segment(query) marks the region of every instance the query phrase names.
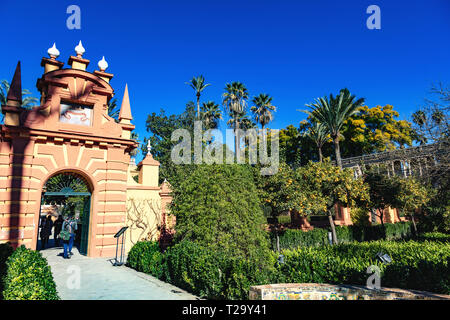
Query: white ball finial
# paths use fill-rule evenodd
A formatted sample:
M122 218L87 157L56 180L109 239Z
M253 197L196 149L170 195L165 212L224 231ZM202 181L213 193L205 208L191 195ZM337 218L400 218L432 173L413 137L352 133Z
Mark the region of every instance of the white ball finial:
M98 66L100 70L101 71L105 71L108 67L108 63L106 61L104 55L101 61L100 59L99 63L98 61Z
M60 54L59 50L56 47L55 42L52 47L48 49L47 53L48 53L50 57L54 59L58 57Z
M75 52L76 52L78 57L80 57L85 53L85 49L82 45L81 39L78 44L75 48Z
M147 142L147 150L149 154L151 150L151 143L150 138Z

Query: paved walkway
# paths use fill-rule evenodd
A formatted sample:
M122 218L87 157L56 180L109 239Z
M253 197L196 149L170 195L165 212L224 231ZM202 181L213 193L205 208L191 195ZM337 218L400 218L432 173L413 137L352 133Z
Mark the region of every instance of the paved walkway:
M47 259L52 271L59 295L62 300L193 300L198 298L183 290L169 284L163 282L149 275L134 270L125 266L112 266L111 259L103 258L89 258L80 254L76 248L73 248L74 255L69 259L63 259L62 254L62 248L52 248L41 251L42 255Z

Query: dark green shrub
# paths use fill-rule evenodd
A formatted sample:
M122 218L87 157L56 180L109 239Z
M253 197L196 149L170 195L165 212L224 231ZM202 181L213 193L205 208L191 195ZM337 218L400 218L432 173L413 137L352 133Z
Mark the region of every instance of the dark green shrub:
M254 182L252 172L246 165L234 165L198 165L192 173L174 186L173 199L170 212L176 216L175 241L187 240L219 252L224 252L226 255L265 262L269 253L269 243L267 235L264 229L265 220Z
M147 273L152 275L160 279L162 275L162 259L163 255L160 251L159 243L152 241L140 241L135 244L131 249L128 254L127 261L126 265L138 271Z
M212 299L220 299L223 294L223 275L224 271L219 268L223 265L224 255L215 253L192 242L188 241L182 241L167 250L164 255L164 270L163 279L168 282L195 294L201 297L206 297Z
M11 247L9 243L2 243L4 244L0 244L0 301L3 297L2 294L4 286L3 284L4 278L6 274L7 269L6 262L9 257L13 252L14 250L12 246Z
M339 243L347 243L355 241L360 242L365 241L384 240L406 240L412 237L412 222L398 222L400 223L391 224L385 223L383 228L383 225L365 226L356 225L346 226L336 226L336 232ZM279 237L280 249L293 249L306 246L319 246L328 244L328 230L317 228L309 231L304 231L296 229L288 229L279 233ZM272 249L276 251L276 237L275 233L270 233Z
M268 284L274 277L272 273L274 269L250 260L227 255L222 251L215 251L192 242L186 241L182 241L166 251L164 255L164 270L163 279L198 296L211 299L248 299L248 293L251 285ZM274 260L272 259L268 261L269 266L274 264Z
M24 246L19 246L8 259L6 263L7 267L7 271L4 280L4 288L3 295L5 300L58 300L59 298L57 294L56 287L51 271L46 259L38 252L33 250L28 249Z
M300 283L305 282L365 285L368 277L367 268L371 265L378 265L381 270L381 285L385 287L411 289L448 294L450 293L450 244L411 241L403 242L375 241L371 242L341 244L334 246L310 247L300 248L296 250L286 250L282 252L285 257L285 264L276 264L279 276L276 282ZM376 255L380 252L390 254L393 263L386 265L377 260Z
M424 233L419 235L417 238L418 241L429 241L446 242L450 242L450 234L448 234L437 232L430 232L428 233Z

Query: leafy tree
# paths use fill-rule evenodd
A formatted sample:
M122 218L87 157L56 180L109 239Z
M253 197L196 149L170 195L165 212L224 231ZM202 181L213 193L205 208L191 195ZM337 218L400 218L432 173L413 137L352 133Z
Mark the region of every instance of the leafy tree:
M225 92L222 97L223 99L223 104L228 111L232 120L231 125L235 132L235 150L237 159L241 158L240 157L239 135L238 131L240 128L240 118L246 115L246 110L248 95L248 91L244 84L240 82L232 82L231 84L227 83L225 88Z
M337 165L342 169L342 165L339 142L341 130L346 120L358 111L358 106L359 108L364 101L363 97L357 100L355 96L350 94L349 90L345 88L341 90L335 98L331 93L329 99L326 96L321 98L316 99L314 103L307 105L311 110L303 112L307 113L316 122L326 125L330 133L333 143Z
M264 260L269 248L269 241L263 227L264 219L251 171L246 165L203 165L198 165L187 177L174 186L173 199L171 206L171 213L175 215L177 220L175 237L176 241L188 240L211 249L223 252L231 256L258 261Z
M222 113L219 107L219 105L212 101L208 101L208 102L202 104L201 115L202 118L204 122L206 130L207 129L217 129L219 126L218 121L222 119Z
M204 77L201 75L197 77L193 77L189 82L185 83L188 84L194 89L196 93L197 103L197 119L200 120L200 97L202 92L206 87L210 86L210 84L206 84L205 81Z
M255 97L252 101L254 105L250 108L254 115L255 121L260 124L262 129L270 122L273 120L273 111L276 111L276 107L272 105L272 98L267 94L261 94Z
M25 89L23 90L22 91L22 102L21 107L26 109L30 109L38 102L38 98L31 96L31 92L29 90ZM7 103L7 97L10 86L10 83L6 80L1 80L0 83L0 107L1 109L1 105L6 105ZM2 117L0 121L3 121L3 115L0 111L0 117Z
M151 152L154 158L161 163L160 174L160 183L166 178L172 184L180 170L188 170L191 165L186 165L178 166L173 163L171 159L171 151L176 142L171 141L172 132L178 129L183 128L189 131L193 137L195 114L195 106L193 102L189 102L186 106L185 111L181 114L175 114L168 116L162 108L159 114L153 113L148 116L146 123L147 131L152 133L152 136L149 138L152 146ZM144 139L144 142L142 146L142 151L144 155L147 153L147 139Z
M295 210L299 209L300 203L299 199L302 195L302 191L298 182L295 177L295 173L286 163L281 163L276 174L269 176L262 176L259 174L259 170L255 170L260 197L263 205L271 209L271 215L274 217L278 216L283 212Z
M309 158L308 153L304 151L305 145L306 147L309 141L310 140L304 141L304 136L300 134L299 129L298 129L292 125L288 125L287 127L280 130L279 135L280 161L284 162L291 166L299 166L302 158Z
M312 213L327 214L330 225L334 243L338 244L333 216L337 205L352 207L360 206L368 201L369 197L367 185L360 179L354 179L351 170L347 169L341 169L331 164L330 161L314 162L310 162L305 166L297 168L296 173L296 179L300 186L301 194L297 208L296 208L301 215L307 215Z
M384 228L384 220L383 222L385 208L393 206L397 203L398 194L399 190L399 183L398 179L389 177L385 175L382 171L375 170L375 168L371 168L363 174L364 182L368 185L369 189L369 193L370 197L369 206L373 211L375 215L379 217L382 225Z
M416 223L414 217L415 211L422 208L429 200L429 195L428 188L419 181L413 177L407 178L398 178L398 192L396 200L396 207L402 211L402 213L410 216L412 221L415 232L417 235L417 228Z
M344 157L350 157L377 152L396 149L398 147L411 146L416 137L415 131L413 129L410 122L403 120L397 120L399 113L395 111L392 105L387 105L383 106L378 106L371 108L364 106L359 107L356 112L344 122L341 131L342 135L341 150Z

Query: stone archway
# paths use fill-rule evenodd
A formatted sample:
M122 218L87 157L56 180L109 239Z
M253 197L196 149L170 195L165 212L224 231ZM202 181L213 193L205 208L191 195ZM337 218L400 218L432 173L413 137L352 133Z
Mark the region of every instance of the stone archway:
M93 195L93 187L89 178L77 172L77 170L71 170L69 171L60 171L50 176L45 182L42 188L40 206L40 214L38 218L42 219L48 214L54 217L54 222L58 216L66 217L70 214L73 214L78 224L75 241L75 245L81 254L85 255L89 255L89 244L92 240L91 232L92 204L95 203L95 198ZM53 231L53 240L56 237L54 229ZM38 239L40 239L40 235L38 231Z

